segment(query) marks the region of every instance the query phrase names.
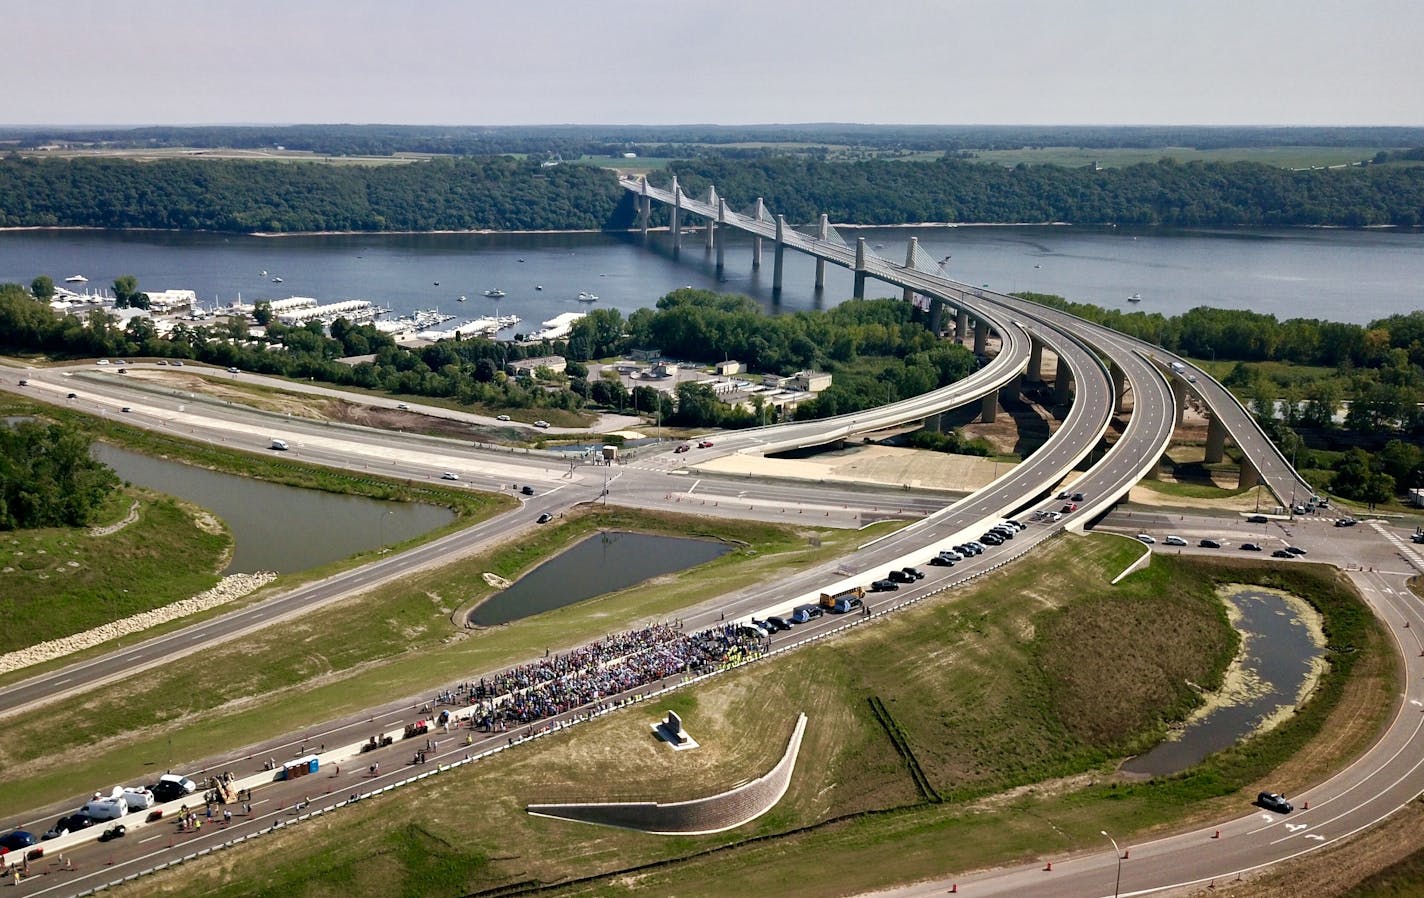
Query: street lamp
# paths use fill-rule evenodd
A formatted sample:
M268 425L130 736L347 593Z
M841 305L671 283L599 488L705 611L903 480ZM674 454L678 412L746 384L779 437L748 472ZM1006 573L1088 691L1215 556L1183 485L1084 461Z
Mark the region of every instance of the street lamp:
M1099 832L1110 841L1114 849L1117 862L1116 876L1114 890L1113 894L1114 898L1118 898L1121 878L1122 853L1116 841L1104 830Z

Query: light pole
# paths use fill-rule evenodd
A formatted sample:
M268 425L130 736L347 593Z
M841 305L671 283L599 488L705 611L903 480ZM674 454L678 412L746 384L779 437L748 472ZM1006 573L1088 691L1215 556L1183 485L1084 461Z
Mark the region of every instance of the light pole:
M1114 849L1117 862L1115 885L1113 894L1114 898L1118 898L1120 887L1122 858L1123 859L1122 853L1116 841L1104 830L1099 832L1110 841Z
M380 549L380 554L385 554L386 550L386 546L384 536L384 522L394 511L388 510L381 514L379 521Z

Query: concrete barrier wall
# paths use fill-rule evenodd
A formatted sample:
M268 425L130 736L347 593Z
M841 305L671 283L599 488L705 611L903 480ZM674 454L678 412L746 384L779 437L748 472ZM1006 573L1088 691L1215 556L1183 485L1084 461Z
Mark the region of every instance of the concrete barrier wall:
M795 767L807 719L803 712L799 716L787 748L781 760L767 773L758 779L717 795L676 803L637 802L546 804L530 804L526 810L533 815L632 829L663 835L699 835L721 832L748 823L770 810L785 794Z

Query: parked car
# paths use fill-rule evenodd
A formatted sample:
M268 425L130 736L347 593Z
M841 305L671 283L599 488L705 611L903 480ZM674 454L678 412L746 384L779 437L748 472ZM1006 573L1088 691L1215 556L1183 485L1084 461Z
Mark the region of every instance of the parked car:
M1246 517L1246 522L1263 524L1268 523L1269 519L1264 515L1258 514L1254 514Z
M160 802L168 802L193 793L196 789L196 784L190 779L184 776L172 774L163 774L159 779L150 789L155 798Z
M1217 540L1208 538L1204 538L1199 541L1199 546L1205 548L1221 548L1222 544Z
M226 369L228 373L235 374L240 373L238 368L234 366L230 366ZM120 364L126 364L121 362Z
M1283 814L1287 814L1293 811L1293 805L1281 794L1270 792L1260 792L1255 803L1261 808Z
M991 546L997 546L1002 544L1003 540L992 533L984 533L979 539L979 541Z
M1290 559L1296 557L1294 554L1283 548L1275 550L1271 553L1272 557Z
M1085 494L1082 492L1074 492L1070 497L1073 502L1081 502L1085 500Z
M69 392L67 395L67 399L77 399L77 394L73 392Z
M1303 556L1308 554L1307 550L1301 547L1293 546L1286 546L1285 551L1294 556Z
M1241 544L1239 548L1242 550L1251 551L1262 551L1262 547L1258 544L1250 542L1246 542Z
M782 618L778 616L770 616L766 619L766 623L770 624L775 630L780 631L790 630L792 625Z
M398 410L409 410L409 405L404 403L400 403L396 406Z
M121 406L121 413L131 413L133 409L129 406Z
M95 821L91 818L81 813L76 813L61 817L41 838L45 841L92 826Z
M1146 544L1156 544L1156 539L1149 534L1145 533L1140 533L1136 535L1136 539Z
M912 566L907 566L901 569L907 575L908 575L915 580L919 580L924 578L924 574Z
M958 556L951 556L941 553L931 558L927 563L932 566L953 566L956 562Z
M816 605L812 604L806 604L797 607L793 612L791 619L794 623L805 623L815 618L821 617L824 613L823 609Z
M547 523L553 519L552 514L546 512L538 516L536 522L539 524L543 524Z
M1067 503L1060 510L1060 514L1064 514L1071 513L1077 510L1078 506L1076 503Z
M496 420L502 422L507 422L511 421L511 417L506 414L501 414L496 416Z
M1181 537L1174 535L1169 535L1164 538L1164 544L1171 546L1187 546L1187 541Z
M949 549L938 552L938 556L947 558L951 561L958 561L963 559L968 554L958 549Z
M35 845L38 841L32 833L22 830L14 830L0 837L0 849L7 851L18 851Z
M888 575L888 579L897 583L910 583L914 581L913 577L901 570L897 569L892 569Z
M1062 500L1066 500L1070 498L1071 493L1065 490L1058 493L1056 498L1061 501Z
M28 379L22 378L17 381L19 387L20 386L23 387L28 386Z
M875 580L871 585L871 592L897 591L899 588L899 584L892 580L888 579Z
M103 831L99 838L99 842L107 842L126 836L126 826L122 824L117 824Z

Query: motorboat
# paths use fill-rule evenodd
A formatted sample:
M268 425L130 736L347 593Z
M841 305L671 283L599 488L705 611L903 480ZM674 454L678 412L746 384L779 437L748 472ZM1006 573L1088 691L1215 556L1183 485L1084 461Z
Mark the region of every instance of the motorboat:
M590 303L598 301L599 297L595 294L585 291L578 294L578 301L581 302Z
M458 298L458 302L462 302L462 303L467 301L467 297L464 295L460 295Z
M271 280L272 283L277 283L279 284L283 282L283 279L279 277L272 277Z
M536 291L540 291L544 290L543 285L536 285L535 287Z
M85 276L77 274L63 279L67 283L85 283L89 280Z
M504 291L497 289L489 289L484 291L484 296L492 298L500 298L506 295Z
M1131 303L1138 303L1142 301L1141 293L1135 293L1127 300Z

